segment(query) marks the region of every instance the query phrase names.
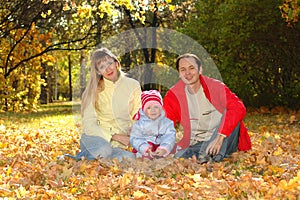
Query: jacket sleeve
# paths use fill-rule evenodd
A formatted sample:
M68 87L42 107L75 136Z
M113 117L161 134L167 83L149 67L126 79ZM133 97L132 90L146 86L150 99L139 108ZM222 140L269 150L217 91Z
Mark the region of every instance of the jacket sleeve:
M219 129L219 133L229 136L230 134L235 128L238 124L238 123L242 121L246 114L246 109L242 101L226 86L224 86L225 88L226 102L226 107L223 113L222 121L221 121Z
M134 115L138 112L141 107L142 103L141 105L141 94L142 92L140 86L138 85L134 91L132 96L130 100L130 104L129 105L131 106L130 111L130 115L131 119L132 119Z
M176 130L175 130L173 122L170 120L165 120L164 124L166 125L165 130L166 130L161 139L161 143L159 147L159 148L163 148L167 150L167 155L171 152L176 142Z
M133 148L139 152L139 153L144 154L145 151L149 145L143 134L143 130L140 127L138 121L132 126L132 127L130 135L130 143Z
M177 99L177 98L173 92L169 90L166 94L164 98L163 108L164 108L166 115L166 117L173 121L174 125L175 127L178 121L179 123L181 118L180 116L181 114L180 115L179 103Z
M201 84L204 90L205 95L217 110L223 115L221 121L220 125L218 129L218 132L227 136L231 135L230 134L238 124L244 117L246 113L246 109L242 101L221 81L211 78L203 76L200 77Z
M90 103L85 110L84 113L82 120L83 132L84 133L88 135L98 136L103 138L107 141L110 142L112 136L109 134L105 134L105 131L98 125L98 121L97 117L96 112L92 103Z

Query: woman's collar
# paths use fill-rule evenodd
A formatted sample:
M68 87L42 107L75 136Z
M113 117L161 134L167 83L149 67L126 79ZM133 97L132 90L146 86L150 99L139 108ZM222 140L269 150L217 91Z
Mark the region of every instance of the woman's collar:
M104 78L104 85L108 87L110 87L111 85L111 87L117 84L121 81L121 78L122 80L124 76L123 73L120 73L117 81L114 82Z

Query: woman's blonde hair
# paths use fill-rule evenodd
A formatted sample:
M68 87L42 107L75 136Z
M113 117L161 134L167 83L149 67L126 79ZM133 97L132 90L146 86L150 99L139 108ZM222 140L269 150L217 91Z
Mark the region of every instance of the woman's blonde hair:
M83 115L84 111L88 105L92 102L94 107L96 108L97 107L98 93L104 90L104 82L103 77L100 73L97 67L98 66L103 62L108 62L108 59L112 58L113 60L117 62L118 68L120 71L120 63L116 56L110 51L106 48L99 48L94 51L91 56L91 67L90 78L89 80L86 88L82 95L81 113L83 117Z

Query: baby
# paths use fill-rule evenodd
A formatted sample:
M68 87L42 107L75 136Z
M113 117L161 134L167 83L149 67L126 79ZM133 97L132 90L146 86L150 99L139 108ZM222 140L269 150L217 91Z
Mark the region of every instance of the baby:
M151 159L155 158L166 157L172 150L176 141L176 133L173 121L166 118L165 113L162 107L162 98L160 94L157 90L143 91L141 97L142 103L142 107L139 111L133 118L137 120L132 127L130 137L130 142L133 148L133 152L136 153L136 157L148 158Z

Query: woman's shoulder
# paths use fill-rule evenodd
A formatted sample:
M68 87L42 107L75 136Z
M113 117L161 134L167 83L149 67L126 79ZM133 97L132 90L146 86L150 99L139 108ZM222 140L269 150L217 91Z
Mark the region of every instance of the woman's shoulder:
M126 84L138 85L139 87L140 84L137 80L132 78L125 75L122 76L122 81L128 83Z

